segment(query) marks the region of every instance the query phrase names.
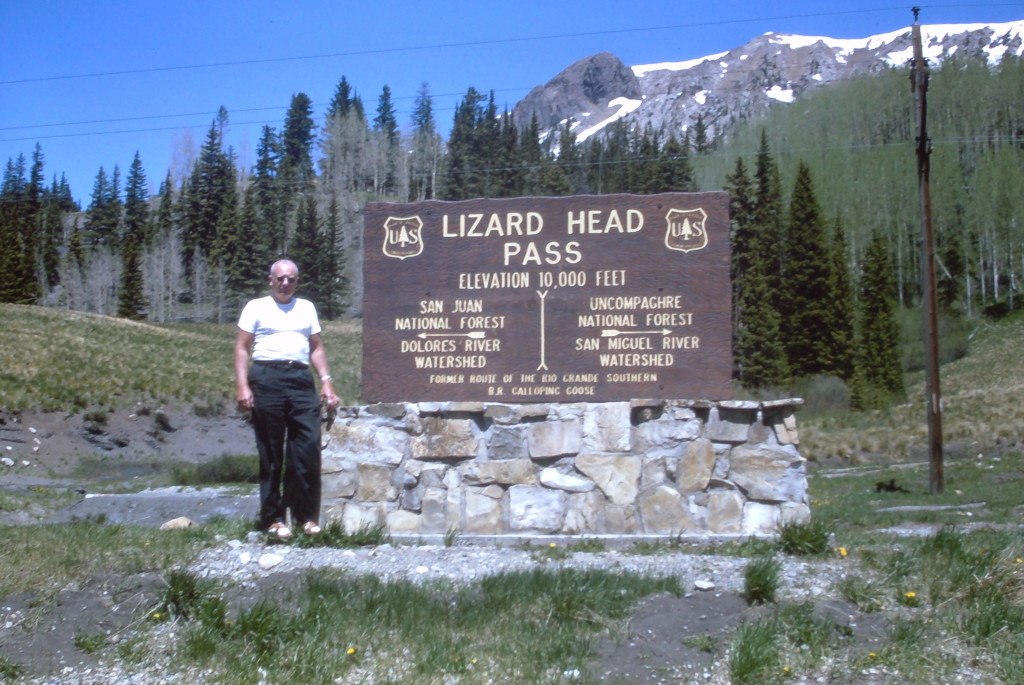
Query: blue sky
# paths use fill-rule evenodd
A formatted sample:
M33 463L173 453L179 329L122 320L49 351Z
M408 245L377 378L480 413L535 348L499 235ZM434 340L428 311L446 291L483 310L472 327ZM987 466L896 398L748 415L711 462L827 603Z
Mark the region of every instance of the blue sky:
M123 178L137 150L154 193L169 168L181 167L182 148L200 145L220 105L229 112L228 143L234 146L240 165L251 167L262 125L280 128L293 94L303 92L313 100L318 123L343 74L361 96L371 117L384 84L390 88L401 126L407 129L414 98L422 82L429 84L440 129L449 129L455 106L470 86L495 93L499 107L509 107L574 61L602 51L612 52L628 65L687 60L732 49L767 31L858 39L911 25L911 3L800 0L778 3L726 0L705 3L658 0L564 2L525 0L510 2L397 2L180 0L165 2L94 0L0 0L0 163L32 152L38 140L45 156L47 180L64 172L76 199L87 205L98 168L120 167ZM1024 19L1024 2L973 2L920 4L922 24L1000 23Z

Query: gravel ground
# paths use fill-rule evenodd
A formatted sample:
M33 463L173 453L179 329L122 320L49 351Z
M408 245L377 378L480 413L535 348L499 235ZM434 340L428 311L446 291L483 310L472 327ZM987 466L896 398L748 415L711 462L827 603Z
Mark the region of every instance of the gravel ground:
M741 592L743 585L743 568L750 561L746 558L673 553L642 555L613 550L596 553L577 552L563 560L545 560L542 546L535 551L495 545L484 546L454 545L384 546L359 549L310 548L276 544L268 545L254 532L247 540L233 540L203 552L190 569L199 576L245 582L276 573L291 573L326 567L344 570L355 575L372 574L387 580L426 581L440 579L461 583L468 583L490 575L541 568L594 569L678 577L684 586L695 589L699 581L703 587L721 592ZM813 598L827 593L834 582L845 570L840 561L811 563L787 559L783 563L780 597Z

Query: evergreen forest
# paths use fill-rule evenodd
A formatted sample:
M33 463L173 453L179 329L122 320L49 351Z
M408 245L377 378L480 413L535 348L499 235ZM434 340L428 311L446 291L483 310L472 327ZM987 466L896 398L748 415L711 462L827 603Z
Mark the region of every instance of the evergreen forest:
M264 126L252 168L239 168L235 151L224 140L230 113L221 107L186 173L147 169L138 155L111 169L99 168L89 197L75 198L63 177L47 168L42 146L5 163L0 200L0 301L78 310L153 322L234 321L245 300L264 293L267 266L280 255L294 260L303 276L300 294L313 300L326 320L361 314L361 211L366 202L518 196L727 190L731 197L736 378L751 390L782 387L801 377L834 376L849 385L854 406L874 406L903 393L899 317L920 306L921 231L914 106L908 68L893 68L875 75L828 86L755 120L737 122L724 137L709 140L703 122L687 131L640 130L621 120L579 144L570 121L559 131L541 132L536 120L519 122L489 94L470 87L456 109L447 140L441 135L428 84L420 86L409 122L399 122L387 85L370 109L343 76L326 110L318 113L305 93L294 94L280 127ZM1018 270L1024 276L1024 63L1010 56L994 67L972 59L950 59L932 71L928 96L932 203L938 256L940 307L949 322L999 316L1020 307Z

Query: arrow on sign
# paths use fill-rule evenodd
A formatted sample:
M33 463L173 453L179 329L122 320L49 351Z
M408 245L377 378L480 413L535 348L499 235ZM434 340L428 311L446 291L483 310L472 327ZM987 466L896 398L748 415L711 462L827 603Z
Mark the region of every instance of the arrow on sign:
M473 339L482 339L486 337L486 331L472 331L474 332L462 333L431 333L421 332L416 336L423 339L430 337L465 337Z
M642 335L659 334L666 336L673 332L669 329L641 331L620 330L615 329L605 329L601 331L601 337L616 337L620 335Z

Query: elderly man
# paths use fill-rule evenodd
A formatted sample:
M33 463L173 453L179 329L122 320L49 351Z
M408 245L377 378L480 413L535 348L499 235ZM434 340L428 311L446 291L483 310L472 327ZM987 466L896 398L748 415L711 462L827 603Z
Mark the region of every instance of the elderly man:
M331 411L340 403L334 391L320 334L321 330L316 309L310 301L295 297L298 277L297 266L289 260L279 260L272 265L269 277L270 295L250 301L240 314L234 358L238 409L251 412L260 461L259 477L260 499L259 526L277 540L286 540L292 537L286 514L290 509L292 522L310 536L320 532L319 520L321 491L320 406L313 377L309 369L311 365L321 380L320 396Z

